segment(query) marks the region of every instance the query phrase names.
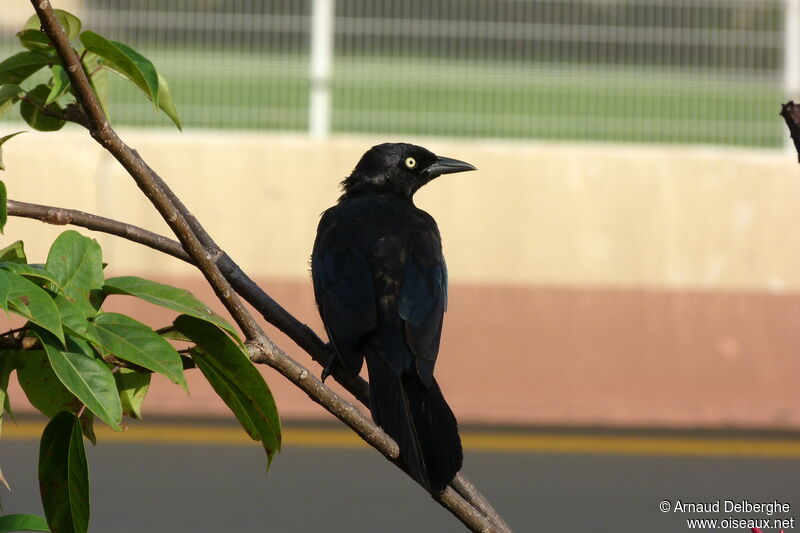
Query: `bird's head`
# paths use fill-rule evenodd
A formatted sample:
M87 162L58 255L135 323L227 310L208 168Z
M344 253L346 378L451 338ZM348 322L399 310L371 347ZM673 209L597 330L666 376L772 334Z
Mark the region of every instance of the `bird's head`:
M459 160L438 156L423 147L404 143L384 143L373 147L364 154L351 174L342 182L343 194L340 200L362 194L376 193L391 194L410 200L418 189L435 178L443 174L477 170L473 165Z

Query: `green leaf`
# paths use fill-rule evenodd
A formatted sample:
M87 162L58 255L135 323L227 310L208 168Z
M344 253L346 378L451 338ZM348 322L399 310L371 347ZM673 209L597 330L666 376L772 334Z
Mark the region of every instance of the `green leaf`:
M39 29L30 29L24 29L16 34L22 46L34 52L42 53L46 54L52 52L53 48L49 39L45 33Z
M146 79L149 91L149 97L153 102L156 107L159 107L159 98L160 92L159 87L159 83L162 78L158 74L152 62L137 51L123 43L115 41L109 41L132 61L142 73ZM147 90L144 94L148 94Z
M78 418L70 412L61 412L52 419L43 432L40 447L38 476L43 507L48 524L52 530L61 533L87 533L90 509L89 492L89 477L87 461Z
M0 276L0 309L6 310L8 309L7 304L8 297L10 293L11 289L11 284L4 276Z
M69 230L60 234L50 248L47 259L46 268L58 280L65 297L72 301L88 301L92 291L103 289L102 251L96 240L88 238L73 230Z
M7 193L5 185L3 181L0 181L0 234L2 234L7 220Z
M41 27L41 23L39 19L37 14L32 14L26 21L21 31L34 30L44 33Z
M12 354L16 357L17 373L17 378L30 403L47 417L54 417L58 412L66 410L76 412L81 408L82 404L68 389L61 384L51 366L44 350L21 350L7 353Z
M23 131L19 131L2 137L0 137L0 170L5 170L5 168L2 159L2 146L6 141L19 134L24 132ZM3 207L5 211L6 206L6 202L7 198L3 196ZM5 194L5 187L3 184L3 191ZM0 113L0 116L2 116L2 113ZM2 104L0 102L0 107Z
M12 108L14 104L20 100L20 97L24 95L24 91L16 84L7 84L0 87L0 118L4 115ZM21 132L16 133L2 138L3 141ZM1 158L0 156L0 170L3 170Z
M22 531L51 532L45 519L36 515L28 514L12 514L10 515L0 516L0 533L6 533Z
M116 294L133 296L157 305L215 324L237 338L237 342L241 342L235 329L223 318L212 311L202 302L192 295L189 291L134 276L125 276L107 279L103 289L106 294Z
M11 490L10 486L4 476L1 470L0 471L0 483L6 487L6 489L10 491ZM2 508L1 504L0 506L0 510Z
M40 330L34 330L44 347L53 370L64 386L111 428L121 432L120 424L122 408L113 375L102 359L87 345L72 337L68 337L67 350L63 350L53 342L52 336Z
M23 81L48 64L49 60L46 56L30 51L23 51L9 57L0 63L0 85L11 83L18 84Z
M4 412L10 413L8 414L13 417L7 392L10 373L15 369L15 353L0 349L0 426L2 423ZM9 486L0 469L0 482L10 490Z
M53 82L52 87L45 102L45 105L49 105L62 95L67 92L70 86L70 82L66 71L59 65L54 65L51 70L53 75Z
M83 411L83 412L79 418L82 432L85 437L94 445L96 445L96 437L93 426L95 416L93 412L87 409Z
M82 65L89 78L92 88L100 103L106 117L109 118L108 97L108 71L105 69L100 69L102 59L94 53L88 52L82 60Z
M178 129L182 131L181 123L176 109L173 100L169 87L165 78L158 74L159 85L158 86L158 106L175 124Z
M54 14L65 30L69 40L74 39L80 33L81 27L81 21L77 17L66 11L59 9L53 9ZM41 24L37 15L33 14L26 22L23 28L23 31L32 29L40 32Z
M65 10L57 9L53 9L54 13L56 17L65 29L69 40L76 38L80 33L82 25L80 19Z
M10 245L0 250L0 262L27 263L27 259L25 254L23 241L19 240L14 242Z
M99 345L116 357L162 374L188 391L188 386L184 377L182 361L179 354L171 344L147 326L127 316L116 313L100 313L93 320L93 335L99 340Z
M40 281L37 285L42 286L48 283L52 283L55 288L61 289L59 281L54 277L52 273L48 272L43 265L29 265L24 263L8 262L0 262L0 269L15 273L30 279L35 282Z
M274 455L280 448L281 435L280 422L273 396L264 380L241 347L236 344L221 330L201 320L182 314L175 321L175 327L197 344L196 348L192 350L192 356L195 362L216 392L232 411L248 434L255 440L260 440L268 456L268 465L272 460Z
M63 344L64 338L59 312L53 300L47 292L32 282L16 274L0 269L0 277L6 281L9 287L8 302L8 308L54 334Z
M56 131L62 128L66 122L64 119L49 115L44 112L45 102L50 93L50 88L44 84L40 84L26 94L26 98L20 103L20 113L24 120L33 128L39 131ZM53 103L46 107L49 111L57 113L63 113L61 108L57 103Z
M191 342L191 339L190 339L174 328L175 327L171 325L164 328L157 330L158 334L167 339L185 342Z
M96 315L97 311L91 306L88 301L81 301L73 302L68 300L60 294L54 300L62 319L62 327L67 328L73 332L90 341L96 341L91 323L87 319Z
M19 350L7 352L16 360L17 370L17 378L30 403L46 416L51 417L62 411L78 412L83 405L59 380L52 368L44 350ZM94 443L95 441L92 425L94 417L93 413L85 409L80 418L82 431L87 438Z
M114 375L120 395L120 398L124 415L136 419L142 419L141 408L143 402L147 394L151 378L151 374L125 368L120 368Z
M85 31L80 34L80 39L87 50L102 58L102 65L126 78L142 90L149 99L158 105L158 76L152 63L139 53L124 44L110 41L92 31Z
M60 9L53 9L54 13L56 17L65 29L65 30L70 41L79 35L82 25L80 19L68 12Z
M15 351L0 350L0 421L2 421L3 413L7 412L13 417L10 407L7 391L10 374L15 368Z

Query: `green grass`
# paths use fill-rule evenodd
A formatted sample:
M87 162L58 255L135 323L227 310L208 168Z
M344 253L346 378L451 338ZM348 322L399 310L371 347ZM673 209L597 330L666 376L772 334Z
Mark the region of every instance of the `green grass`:
M776 119L781 93L768 86L702 82L689 79L676 84L661 74L660 82L647 75L640 79L614 78L613 73L593 73L585 75L555 76L542 68L528 80L477 84L444 81L422 85L414 82L374 83L345 80L334 83L334 128L347 131L396 132L445 135L561 139L584 139L612 141L735 144L757 146L779 146L781 141L780 121Z
M568 140L721 144L761 147L781 147L784 132L777 114L782 97L779 83L730 81L714 77L705 72L666 72L656 69L592 68L569 66L387 58L337 57L332 87L334 132L342 132ZM184 128L306 130L308 121L308 60L303 56L241 54L200 51L143 50L169 82ZM111 120L120 125L171 127L168 118L156 112L137 90L111 75Z

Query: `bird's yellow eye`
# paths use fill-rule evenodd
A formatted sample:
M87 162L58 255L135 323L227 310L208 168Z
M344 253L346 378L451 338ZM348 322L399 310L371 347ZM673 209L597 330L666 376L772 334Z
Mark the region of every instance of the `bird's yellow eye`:
M412 169L416 167L416 161L413 157L409 157L405 159L405 164L407 168Z

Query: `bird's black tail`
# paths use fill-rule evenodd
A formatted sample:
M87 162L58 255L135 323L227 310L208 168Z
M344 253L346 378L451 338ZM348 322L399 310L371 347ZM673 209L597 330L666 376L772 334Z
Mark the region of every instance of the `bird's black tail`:
M413 478L433 492L439 492L447 486L461 468L463 455L455 417L445 400L435 380L426 389L414 370L399 376L392 372L378 357L366 357L370 386L370 408L373 418L398 444L401 458Z

